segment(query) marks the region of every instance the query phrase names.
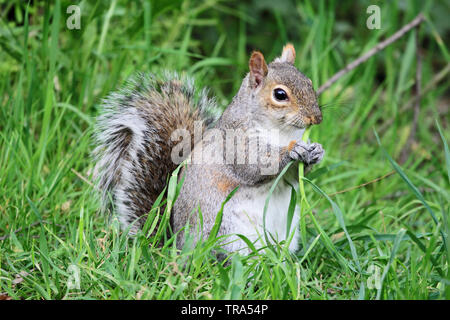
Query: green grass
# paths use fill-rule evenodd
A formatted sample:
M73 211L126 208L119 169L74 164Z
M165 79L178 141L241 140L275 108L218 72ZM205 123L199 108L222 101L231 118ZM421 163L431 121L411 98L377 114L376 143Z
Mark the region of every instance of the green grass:
M344 77L319 97L324 106L324 122L311 130L311 140L320 142L326 150L325 160L304 179L305 194L312 209L304 213L302 231L302 248L297 255L289 255L285 244L252 253L249 257L233 254L229 265L214 260L217 239L208 239L191 249L175 250L172 236L160 246L164 233L149 237L156 220L149 220L144 232L129 240L119 229L116 220L103 216L89 178L92 168L90 135L101 98L137 71L159 72L167 68L190 73L197 78L200 86L207 85L223 107L231 100L247 70L247 60L252 49L260 49L269 61L277 56L287 40L293 42L297 51L297 67L312 79L316 89L342 67L394 32L423 10L428 18L419 31L423 58L423 90L449 63L447 18L450 11L448 4L436 1L408 1L403 7L391 1L381 4L381 30L366 29L366 9L370 2L314 1L285 1L273 6L267 1L246 2L213 0L205 1L81 1L81 30L69 30L66 25L68 1L42 3L0 0L0 292L16 299L422 299L450 299L450 244L448 239L450 222L450 156L447 142L450 135L448 81L441 81L423 94L415 144L406 145L413 118L412 108L405 109L413 96L416 48L413 31ZM169 213L160 211L159 205L174 200L178 189L175 176L168 188L168 193L154 209L155 219L167 221ZM392 171L396 173L375 183L335 195L331 194L375 179ZM80 291L67 286L79 269ZM399 165L399 155L404 148L412 148L407 161ZM380 289L372 287L376 277L380 282Z

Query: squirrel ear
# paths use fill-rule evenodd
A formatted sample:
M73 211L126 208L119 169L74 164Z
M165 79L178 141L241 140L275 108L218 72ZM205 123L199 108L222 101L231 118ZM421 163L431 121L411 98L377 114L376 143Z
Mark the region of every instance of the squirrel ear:
M251 56L250 61L249 59L250 79L250 84L252 88L255 88L259 86L264 78L267 74L268 72L268 68L263 55L262 53L258 51L254 51Z
M283 48L282 54L280 58L279 59L280 62L286 62L294 65L296 54L294 46L290 43L287 43Z

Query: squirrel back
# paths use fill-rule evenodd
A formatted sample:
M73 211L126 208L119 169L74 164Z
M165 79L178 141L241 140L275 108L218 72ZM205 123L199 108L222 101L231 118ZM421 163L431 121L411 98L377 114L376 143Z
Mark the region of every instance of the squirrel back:
M96 165L95 172L97 187L101 190L103 209L114 207L123 228L132 225L129 232L134 233L145 223L146 215L151 209L154 202L165 187L167 177L178 165L171 160L171 151L176 142L170 137L176 129L186 129L191 135L191 151L194 143L193 136L194 122L201 123L203 131L211 120L207 113L216 108L215 100L207 98L206 90L195 90L194 81L190 78L181 76L176 73L167 73L160 77L152 74L140 73L129 80L122 89L109 95L102 103L94 133L96 146L94 153Z

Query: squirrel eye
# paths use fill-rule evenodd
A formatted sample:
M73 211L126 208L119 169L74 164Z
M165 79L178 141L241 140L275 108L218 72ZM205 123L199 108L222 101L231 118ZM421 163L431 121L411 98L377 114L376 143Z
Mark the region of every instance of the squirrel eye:
M288 100L288 96L285 90L279 88L275 88L273 93L276 100L280 101L284 101Z

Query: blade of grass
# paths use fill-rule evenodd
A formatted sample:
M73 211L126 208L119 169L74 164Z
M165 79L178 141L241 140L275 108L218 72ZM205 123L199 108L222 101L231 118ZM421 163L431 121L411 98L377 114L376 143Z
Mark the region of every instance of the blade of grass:
M238 186L230 192L224 201L222 202L221 207L217 215L213 226L211 230L209 235L208 240L209 243L214 242L217 236L222 222L223 210L225 205L231 198L236 192L239 188L239 186Z
M319 241L321 234L318 234L314 239L311 244L306 251L299 262L299 264L301 264L305 261L309 254L312 250L318 241Z
M388 160L391 164L393 168L399 175L402 178L409 188L422 203L431 216L437 226L439 222L434 212L428 204L419 190L410 180L406 175L401 168L392 158L382 146L378 135L376 131L374 129L374 133L376 137L378 143L383 153Z
M346 227L342 212L337 204L322 190L315 184L311 181L308 179L303 177L302 179L306 181L312 185L316 192L317 192L327 199L330 204L331 204L333 212L335 215L337 219L347 238L350 248L353 259L357 267L360 272L362 271L356 249L349 233Z
M384 281L394 259L401 241L401 239L403 239L405 233L405 229L401 229L397 234L396 238L395 238L393 246L389 260L387 266L386 266L380 279L380 288L377 292L376 299L379 300L383 291Z
M435 121L444 146L444 150L446 165L449 182L450 182L450 151L447 142L445 138L438 120L436 119Z
M269 192L267 198L266 198L264 207L263 212L263 223L264 235L266 242L267 246L270 242L267 235L266 228L266 215L268 208L269 202L273 192L281 179L293 163L291 160L283 169L277 177L269 190Z
M299 162L298 167L298 175L299 187L298 198L297 202L300 207L300 233L303 247L306 248L307 243L306 232L306 211L311 209L306 197L303 180L304 176L304 167L305 167L303 162ZM307 142L309 138L311 127L308 127L304 132L302 138L303 142Z

